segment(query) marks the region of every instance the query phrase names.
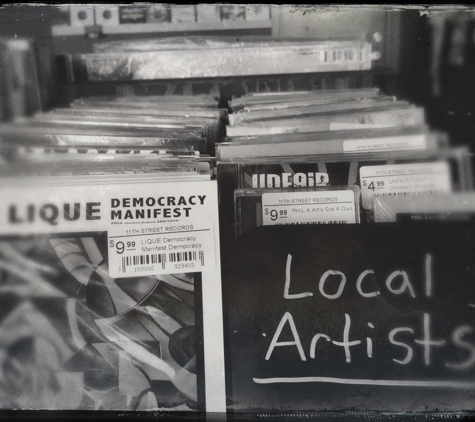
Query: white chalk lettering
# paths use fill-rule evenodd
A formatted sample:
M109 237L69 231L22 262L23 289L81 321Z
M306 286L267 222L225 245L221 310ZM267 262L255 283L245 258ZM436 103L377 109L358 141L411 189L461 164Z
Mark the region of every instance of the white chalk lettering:
M443 340L431 340L430 333L430 317L428 313L424 313L424 340L414 340L418 344L423 345L424 349L424 361L425 365L430 365L430 356L431 346L443 346L446 342Z
M412 359L413 355L413 348L408 345L399 341L394 340L395 335L399 333L400 332L409 332L413 334L414 330L410 328L406 327L399 327L401 328L396 328L392 330L389 334L389 341L393 344L405 348L407 351L406 357L403 360L393 359L393 361L399 364L405 365L409 363Z
M333 344L338 346L342 346L344 349L346 358L346 362L349 363L351 362L351 353L350 348L351 346L355 346L361 344L360 340L349 341L349 334L351 323L351 319L349 315L345 313L345 324L343 337L343 341L341 342L336 341L332 341Z
M381 292L377 291L366 293L364 293L361 286L364 279L368 274L373 274L374 276L374 271L372 270L366 270L360 274L357 280L356 284L357 290L361 296L368 298L374 297L380 294L380 293Z
M340 297L342 293L346 283L346 276L341 272L340 271L328 270L321 276L319 284L319 290L322 295L323 296L329 299L336 299ZM324 288L325 283L326 279L331 275L340 275L341 279L340 284L336 293L332 295L325 293Z
M372 339L368 337L366 337L367 347L367 356L370 358L374 357L373 356L373 350Z
M407 290L408 290L410 294L414 299L416 296L414 290L409 280L407 273L404 271L394 271L394 272L390 274L386 281L386 285L389 291L394 294L398 295L403 293ZM403 280L402 284L399 289L394 289L391 285L392 281L398 276L402 276Z
M445 388L465 390L471 390L475 388L475 382L471 381L436 381L402 380L358 379L327 377L287 377L265 378L253 378L253 382L260 384L293 383L328 383L348 385L361 385L384 386L391 386L425 388Z
M281 320L275 333L272 340L266 355L265 360L269 360L272 354L275 347L280 346L296 346L298 350L300 357L302 361L306 361L306 358L293 318L290 312L286 312ZM282 342L278 342L281 333L284 326L287 321L288 321L295 341Z
M426 254L425 265L425 276L426 296L431 298L432 294L432 266L431 268L432 261L432 257L430 254Z
M313 293L309 292L300 293L298 294L289 294L291 275L290 276L291 266L292 256L289 254L287 258L286 269L286 276L284 288L284 298L287 299L296 299L313 296Z
M310 349L310 356L313 360L315 357L315 351L317 343L320 338L324 338L327 342L331 341L330 337L324 334L320 333L318 334L316 334L312 339Z
M460 370L464 370L472 367L475 363L475 345L462 339L465 334L473 332L473 328L467 325L463 325L455 330L452 336L452 340L455 344L463 349L467 350L470 354L469 358L466 361L458 363L446 363L445 365L448 367Z

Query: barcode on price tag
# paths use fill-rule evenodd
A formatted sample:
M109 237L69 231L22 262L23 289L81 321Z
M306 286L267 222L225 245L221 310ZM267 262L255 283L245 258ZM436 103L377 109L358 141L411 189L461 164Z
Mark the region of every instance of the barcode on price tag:
M358 54L358 50L354 49L336 49L332 50L322 51L321 56L321 60L324 64L343 63L347 63L347 62L351 63L355 62L359 59Z
M354 190L327 190L325 191L306 191L298 192L266 193L262 195L262 203L263 225L311 224L350 224L358 222L358 212Z
M108 233L109 269L110 275L117 278L164 274L197 272L213 270L216 264L213 225L211 221L201 219L201 221L154 224L149 226L139 225L132 225L112 227Z

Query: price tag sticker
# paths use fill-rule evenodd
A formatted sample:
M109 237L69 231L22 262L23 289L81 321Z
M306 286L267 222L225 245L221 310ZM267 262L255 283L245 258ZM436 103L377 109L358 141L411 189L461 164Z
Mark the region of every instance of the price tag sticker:
M109 274L116 278L133 277L149 275L167 274L197 272L214 270L216 263L215 244L213 224L210 220L190 221L181 222L152 224L146 227L142 225L113 226L108 232Z
M313 191L266 193L262 195L262 203L263 225L311 224L350 224L358 222L358 214L355 198L355 194L353 190L339 190L329 191Z
M450 193L452 190L452 185L449 164L446 162L437 162L433 163L423 163L377 166L369 166L361 167L360 172L360 179L362 195L362 204L363 208L368 210L372 208L373 200L374 197L385 195L404 195L417 194Z

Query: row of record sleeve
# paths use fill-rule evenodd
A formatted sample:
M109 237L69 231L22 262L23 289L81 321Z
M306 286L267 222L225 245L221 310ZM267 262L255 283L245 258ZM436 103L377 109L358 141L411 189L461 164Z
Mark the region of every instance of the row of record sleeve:
M212 178L218 173L224 231L242 233L244 227L272 224L343 222L352 223L380 221L378 207L372 206L376 198L417 194L413 201L425 194L451 194L471 191L473 187L472 165L468 149L464 147L451 147L447 135L427 128L423 108L383 94L377 89L349 89L246 94L229 102L229 110L218 108L218 98L211 95L178 96L85 97L74 100L69 107L36 113L32 118L19 118L0 127L0 133L3 161L0 171L4 176L21 174L66 176L94 174L104 176L111 173L163 173L162 177L190 178L190 173ZM336 200L313 198L298 198L299 192L331 192L333 186L349 186L354 195L351 204L354 215L349 219L333 214L332 207L326 207L317 214L304 212L302 204ZM295 216L278 211L276 219L272 199L287 200L268 195L285 192L294 197ZM247 196L257 203L244 213Z
M128 151L139 150L153 152L195 153L214 155L215 145L224 132L224 119L228 111L217 108L217 98L202 96L98 97L77 99L65 108L56 108L49 112L37 113L32 118L16 119L13 123L4 124L0 129L0 136L4 147L46 148L88 150L116 150Z
M395 221L395 214L388 221L386 198L406 199L407 213L411 213L411 204L420 204L430 218L431 203L425 197L439 194L437 213L455 211L455 204L464 202L464 213L473 211L469 202L456 199L458 194L468 194L473 188L471 155L467 147L452 147L446 134L430 129L426 123L424 109L382 93L377 89L355 89L349 90L289 92L281 93L252 93L232 100L225 141L217 145L218 176L221 198L223 233L238 236L254 227L265 225L304 224L343 224L390 221Z

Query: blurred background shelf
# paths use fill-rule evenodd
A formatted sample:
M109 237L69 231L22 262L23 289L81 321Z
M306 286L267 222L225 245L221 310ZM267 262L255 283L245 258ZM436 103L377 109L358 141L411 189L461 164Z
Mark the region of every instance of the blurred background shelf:
M171 33L182 32L213 31L245 30L256 29L271 28L273 23L269 20L259 20L255 21L236 21L214 22L200 22L178 23L151 23L129 24L124 24L116 26L101 25L103 35L122 34L144 34L144 36L153 33ZM52 27L52 36L67 36L86 35L86 27L77 27L65 25L57 25Z
M12 5L0 9L0 36L12 39L23 37L50 44L56 55L91 53L96 40L87 37L85 27L102 27L102 40L131 40L141 38L164 38L178 36L254 36L268 38L309 38L330 39L334 37L363 37L372 44L372 49L380 54L380 58L373 62L373 69L370 73L372 85L380 87L391 95L397 95L424 107L427 111L427 118L432 126L451 133L454 144L470 144L475 137L475 104L473 72L475 68L474 49L475 13L466 11L458 15L449 11L453 18L446 19L443 36L440 67L441 93L437 97L433 91L433 67L434 30L431 16L427 13L421 13L422 6L387 8L365 5L322 6L318 5L294 6L286 5L270 7L269 19L248 20L232 16L232 10L225 10L224 23L221 8L215 22L199 22L194 17L193 21L173 22L173 9L168 22L146 23L120 23L120 19L112 13L108 20L103 16L111 5L88 5L86 9L71 5L78 19L71 19L71 10L67 7L63 11L55 5L30 6ZM462 39L466 37L464 53L466 59L463 65L454 64L450 59L454 39ZM82 93L92 88L78 88L77 80L71 88L65 87L66 82L57 77L57 102L74 92ZM280 77L269 77L266 82L262 76L250 79L257 80L259 89L288 89ZM238 95L246 91L238 77L234 82L219 77L219 88L230 95L234 89ZM179 92L195 90L196 81L188 83L166 81L171 91ZM133 82L135 86L143 92L167 91L160 82L160 88L153 88L149 85ZM298 82L294 87L318 83L311 74L306 76L306 81ZM154 32L137 32L142 28L153 28ZM213 83L202 80L208 84L207 89L212 89ZM94 10L100 10L95 20ZM106 89L93 84L94 89ZM116 25L104 22L115 20ZM457 32L465 29L465 35ZM295 75L296 81L301 79L299 75Z

